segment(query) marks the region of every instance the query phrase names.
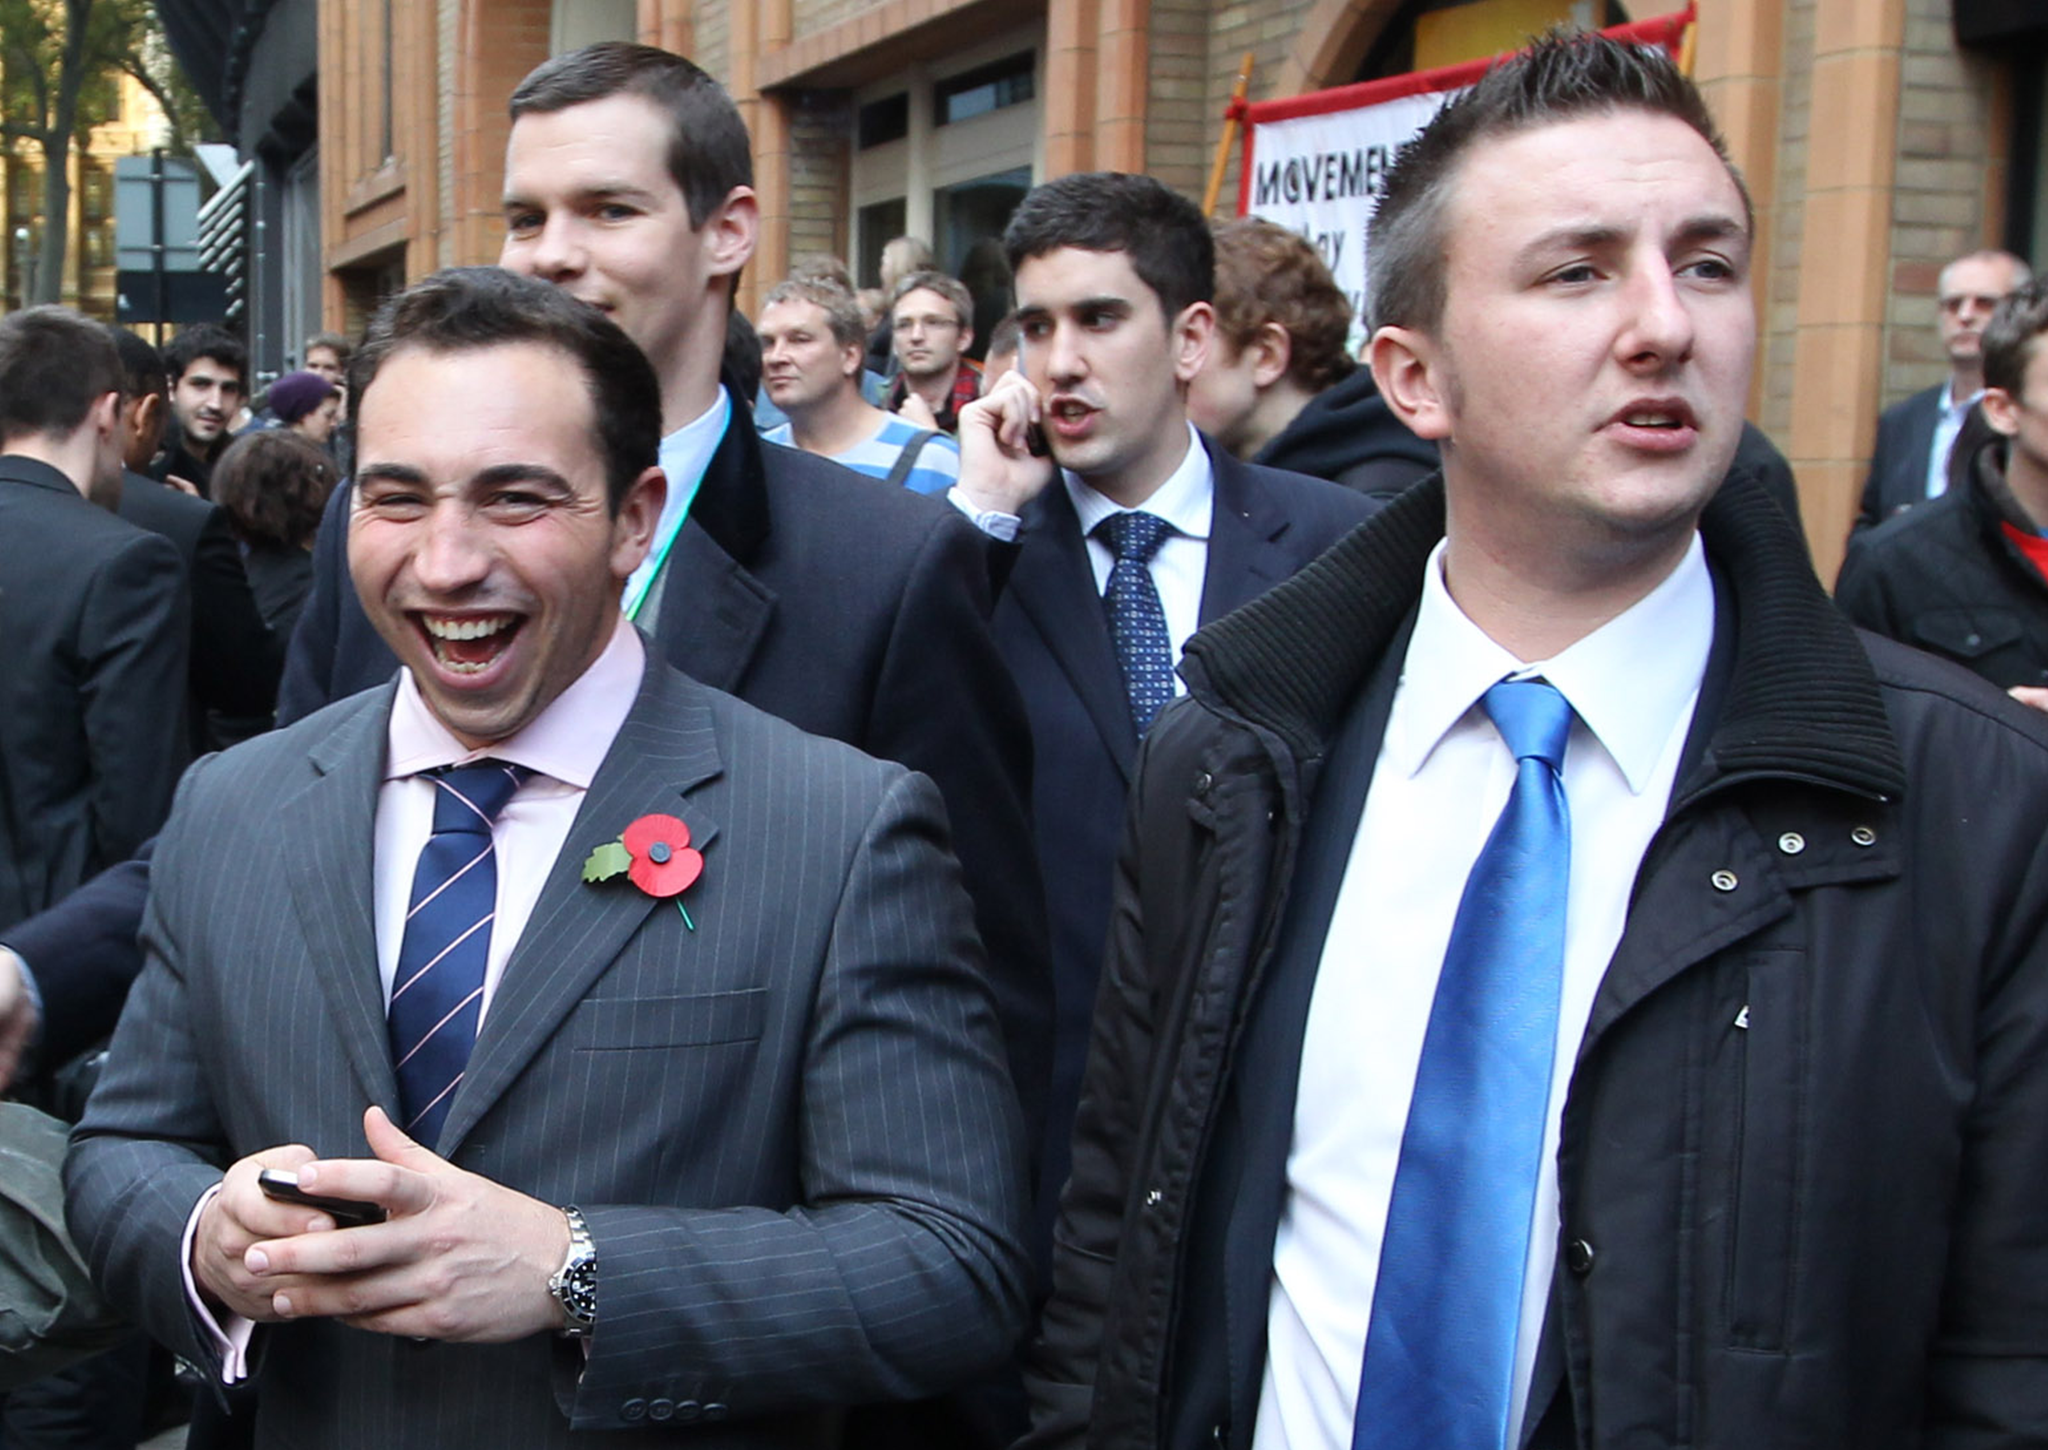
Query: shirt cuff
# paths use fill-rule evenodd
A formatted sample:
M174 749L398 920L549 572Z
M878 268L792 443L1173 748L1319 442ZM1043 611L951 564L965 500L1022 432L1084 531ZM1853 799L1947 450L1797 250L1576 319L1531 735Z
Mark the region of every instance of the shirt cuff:
M223 1384L234 1385L248 1378L247 1356L255 1325L253 1320L229 1313L224 1324L217 1319L200 1294L191 1268L193 1243L201 1214L221 1191L223 1185L216 1183L201 1196L188 1219L181 1240L180 1250L182 1278L189 1306L207 1333L221 1360L220 1378Z
M969 519L980 531L1006 543L1015 541L1021 528L1021 518L1017 515L995 510L980 510L967 498L960 486L956 485L947 491L947 499Z
M34 974L25 959L12 948L0 943L0 951L4 951L15 963L29 1004L33 1010L35 1025L30 1034L27 1045L33 1047L41 1041L44 1016L44 1003Z

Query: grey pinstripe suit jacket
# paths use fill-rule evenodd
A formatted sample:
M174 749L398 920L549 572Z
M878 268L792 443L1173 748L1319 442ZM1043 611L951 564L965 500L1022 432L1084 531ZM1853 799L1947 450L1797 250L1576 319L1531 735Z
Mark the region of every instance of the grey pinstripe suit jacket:
M548 1335L500 1346L421 1345L314 1321L259 1330L258 1444L349 1448L610 1444L807 1445L831 1443L837 1406L936 1392L1000 1361L1022 1325L1024 1295L1022 1130L938 794L926 779L794 728L651 661L639 700L597 777L505 973L437 1148L454 1162L550 1202L584 1207L600 1259L600 1323L589 1352ZM71 1221L99 1282L159 1338L202 1363L214 1362L181 1292L179 1238L193 1205L227 1162L267 1145L302 1141L322 1155L361 1155L364 1105L395 1103L371 921L372 824L392 688L354 697L194 767L160 847L144 938L148 956L67 1167ZM687 897L697 929L623 880L584 885L578 868L590 850L654 810L683 817L707 863Z

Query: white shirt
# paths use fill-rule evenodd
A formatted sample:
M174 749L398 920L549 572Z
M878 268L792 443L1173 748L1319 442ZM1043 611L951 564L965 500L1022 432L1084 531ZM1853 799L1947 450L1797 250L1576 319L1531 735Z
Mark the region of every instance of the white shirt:
M1442 582L1442 545L1429 558L1418 616L1321 958L1305 1031L1283 1213L1275 1243L1268 1321L1269 1347L1253 1443L1256 1450L1348 1450L1384 1228L1414 1083L1443 957L1466 878L1512 787L1517 768L1479 698L1503 677L1539 674L1562 692L1576 711L1562 771L1572 827L1564 974L1551 1095L1521 1308L1510 1425L1520 1426L1547 1301L1557 1234L1556 1144L1565 1091L1594 995L1623 930L1629 895L1644 851L1664 816L1711 645L1715 604L1698 537L1677 570L1632 608L1548 661L1524 665L1460 612Z
M599 658L520 732L482 749L469 750L427 709L409 670L402 673L387 730L386 766L374 818L373 914L382 997L389 1004L418 855L431 835L436 787L418 772L488 757L526 766L536 772L511 798L493 826L497 873L497 897L479 1019L488 1014L496 989L598 768L631 709L645 671L645 654L639 633L621 617ZM219 1191L218 1184L202 1195L187 1221L180 1248L187 1300L223 1358L222 1382L233 1384L246 1377L252 1322L234 1315L218 1321L199 1293L190 1268L192 1244L201 1212Z
M662 438L658 460L667 482L667 491L648 555L627 579L621 601L630 610L666 558L671 541L687 518L688 508L730 421L731 408L730 398L721 386L711 407L694 420Z
M1956 440L1969 411L1983 396L1982 389L1958 401L1954 396L1954 381L1952 377L1944 386L1932 441L1924 495L1930 499L1940 496L1947 489L1950 458Z

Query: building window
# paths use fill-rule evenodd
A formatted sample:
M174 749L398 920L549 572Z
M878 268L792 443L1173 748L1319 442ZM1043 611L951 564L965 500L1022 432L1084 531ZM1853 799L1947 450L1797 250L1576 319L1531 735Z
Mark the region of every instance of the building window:
M856 147L865 150L904 139L909 134L909 96L907 92L899 92L859 107L856 122Z
M905 198L898 197L859 207L857 214L858 250L856 264L856 276L860 286L879 286L881 255L888 242L906 233L907 223L907 203Z
M943 126L1035 100L1035 53L1026 51L939 81L934 88L934 125Z

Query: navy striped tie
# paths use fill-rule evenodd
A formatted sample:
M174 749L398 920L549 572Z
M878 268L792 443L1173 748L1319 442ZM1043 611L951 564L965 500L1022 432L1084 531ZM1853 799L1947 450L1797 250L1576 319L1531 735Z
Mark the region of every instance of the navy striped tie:
M433 831L418 860L389 1008L389 1031L406 1132L430 1148L436 1141L477 1036L498 879L491 826L530 771L494 759L428 773L436 789Z

